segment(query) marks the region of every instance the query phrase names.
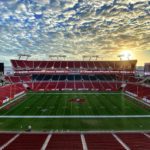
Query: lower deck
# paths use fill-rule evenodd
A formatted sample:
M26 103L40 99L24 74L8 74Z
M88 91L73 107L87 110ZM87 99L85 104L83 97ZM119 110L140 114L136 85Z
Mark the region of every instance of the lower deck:
M20 150L25 149L36 150L40 149L45 150L61 150L59 149L68 150L102 150L106 149L117 150L131 150L129 149L136 150L149 150L150 148L150 132L111 132L87 133L89 132L75 133L31 133L33 132L28 133L24 133L18 132L20 133L13 132L15 133L0 133L0 149L4 150L15 149L19 149Z

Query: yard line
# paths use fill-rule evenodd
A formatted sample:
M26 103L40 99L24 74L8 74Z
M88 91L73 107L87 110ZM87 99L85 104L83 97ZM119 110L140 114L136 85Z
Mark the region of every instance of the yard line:
M0 105L0 109L1 109L14 102L26 95L26 93L25 93L21 95L13 99L14 100L9 100L9 102L7 102L7 103L2 105L1 107Z
M0 118L23 118L21 119L26 118L38 118L36 119L41 118L41 119L44 118L94 118L92 119L97 118L150 118L150 115L46 115L44 116L40 115L42 116L38 116L32 115L34 116L30 116L26 115L26 116L21 115L23 116L15 115L1 115Z

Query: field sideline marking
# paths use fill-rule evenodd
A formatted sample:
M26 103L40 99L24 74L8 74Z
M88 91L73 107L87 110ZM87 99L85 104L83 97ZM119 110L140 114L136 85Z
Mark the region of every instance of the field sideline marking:
M4 103L1 107L0 105L0 109L1 109L14 102L26 95L26 93L21 94L23 95L18 96L12 100L9 100L5 105Z
M125 95L137 101L138 102L139 102L149 107L150 107L150 104L143 101L144 100L139 100L139 99L133 96L128 94L129 93L124 92L126 93L122 93Z
M59 118L89 118L93 119L98 118L107 118L105 119L110 118L150 118L150 115L63 115L65 116L61 115L59 115L55 116L57 115L53 115L37 116L33 115L31 116L25 115L27 116L12 115L0 115L0 118L23 118L21 119L26 118L24 119L30 118L34 118L38 119L42 118L40 119L45 118L52 118L50 119Z
M85 94L89 95L94 94L99 94L97 95L102 94L113 94L111 95L115 94L113 95L119 95L120 94L121 95L123 93L112 93L114 92L110 93L104 93L106 92L102 93L96 93L92 92L94 93L90 92L92 93L26 93L29 94L34 94L32 95L36 94L34 95L39 94L49 94L50 96L50 94L54 95L61 94L59 95L64 94Z

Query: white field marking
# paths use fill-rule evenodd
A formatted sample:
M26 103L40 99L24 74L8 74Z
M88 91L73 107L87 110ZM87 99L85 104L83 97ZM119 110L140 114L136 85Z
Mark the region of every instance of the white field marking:
M133 99L134 99L139 102L145 105L150 107L150 104L147 103L142 100L140 100L137 98L130 95L126 93L122 93L125 95Z
M52 135L53 134L49 134L45 140L45 142L44 142L42 147L41 150L45 150L48 144L48 142L49 142Z
M23 94L17 97L12 100L11 100L7 103L1 106L0 105L0 109L1 109L14 102L26 95L26 93Z
M28 133L24 131L25 132L13 131L0 131L0 133L12 133L19 134L17 133L23 134L21 133L34 134L32 133L37 134L45 134L45 133L49 134L60 133L65 134L70 133L68 134L73 133L86 134L95 133L93 134L106 133L111 133L109 134L116 133L114 134L119 133L138 133L145 134L143 133L149 134L150 132L150 130L92 130L88 131L84 130L85 131L81 130L49 130L42 132L43 131L39 131L33 130L35 131L29 132Z
M117 135L113 133L114 134L112 134L117 141L127 150L130 150L130 148L120 139Z
M18 134L13 137L6 143L0 147L0 150L6 149L4 148L6 147L16 139L20 134Z
M48 111L48 109L42 109L39 111L44 112Z
M150 115L46 115L44 116L40 115L42 116L33 115L29 116L29 115L24 116L23 114L22 116L16 115L0 115L0 118L23 118L21 119L26 118L24 119L29 118L38 118L36 119L42 118L40 119L45 118L92 118L92 119L96 118L94 119L99 118L107 118L105 119L110 118L150 118Z
M7 110L4 114L4 115L8 113L14 109L16 108L14 107L11 109ZM17 107L26 101L22 101L20 102L16 105Z
M81 138L83 150L88 150L86 141L84 135L84 134L79 135L81 136Z
M145 136L149 138L150 138L150 135L146 133L144 133Z
M69 94L73 95L71 94L80 94L78 95L82 94L86 94L88 95L95 94L96 95L107 94L105 95L110 94L114 95L113 94L115 95L119 95L120 94L121 95L123 93L112 93L114 92L110 93L104 93L106 92L102 93L91 93L93 92L89 93L91 92L87 93L39 93L41 92L37 93L27 93L30 94L34 95L35 94L35 95L40 94L48 94L52 95L50 94L54 95L58 95L58 94L62 95L67 94L68 95Z

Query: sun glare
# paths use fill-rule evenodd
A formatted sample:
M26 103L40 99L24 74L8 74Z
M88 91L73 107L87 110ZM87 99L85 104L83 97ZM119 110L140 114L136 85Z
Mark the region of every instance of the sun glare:
M128 60L132 58L133 56L132 52L130 51L125 50L120 53L122 61L123 60Z

